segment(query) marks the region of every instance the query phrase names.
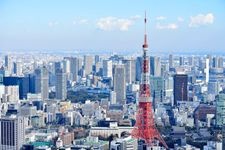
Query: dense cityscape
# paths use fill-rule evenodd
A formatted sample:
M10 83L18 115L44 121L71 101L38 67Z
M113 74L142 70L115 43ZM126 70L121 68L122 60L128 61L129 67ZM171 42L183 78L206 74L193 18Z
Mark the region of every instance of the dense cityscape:
M14 0L10 1L2 0L0 6L0 150L225 150L225 80L224 25L225 3L221 0L214 2L207 0L196 0L184 1L172 0L168 2L147 0L132 3L128 0L120 1L116 0L107 2L82 0L64 2L55 0L40 1Z
M74 56L66 57L62 55L48 55L47 53L39 54L24 54L1 54L0 91L1 103L1 124L0 149L43 149L47 150L52 148L69 149L138 149L138 144L137 139L133 138L131 134L135 123L140 89L142 56L121 56L116 54L107 56L95 55ZM176 149L222 149L224 133L223 129L225 116L224 63L224 57L208 55L202 56L181 56L171 55L162 57L154 56L149 56L151 100L154 112L154 118L156 126L169 148Z

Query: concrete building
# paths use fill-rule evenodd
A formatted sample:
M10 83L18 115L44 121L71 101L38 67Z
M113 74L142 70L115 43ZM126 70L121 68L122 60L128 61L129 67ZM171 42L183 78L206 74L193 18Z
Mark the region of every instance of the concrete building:
M224 60L223 57L219 57L218 60L218 68L223 68L224 65L223 64Z
M174 67L173 62L173 55L171 53L169 56L169 68L173 68Z
M94 60L93 56L87 55L85 55L84 58L84 67L85 75L84 73L85 76L90 74L91 72L92 74L92 68Z
M112 78L112 60L103 60L103 77L107 77Z
M116 93L116 102L119 104L125 104L126 102L126 83L125 70L125 66L121 64L118 64L114 66L113 71L113 89Z
M5 94L3 96L3 100L7 102L16 102L14 103L18 102L19 98L19 86L17 85L13 86L5 86Z
M173 77L167 77L164 82L165 86L164 84L165 92L165 97L172 97L173 95L173 86L174 82Z
M5 58L5 65L6 69L10 75L12 73L13 67L12 59L10 55L6 55Z
M208 84L208 94L212 94L217 95L218 94L220 89L219 82L217 81L209 81Z
M139 66L142 66L142 57L137 57L136 60L136 81L141 81L141 77L142 67Z
M20 107L19 111L19 115L25 117L29 117L33 116L37 114L37 107L35 106L24 106Z
M153 99L153 108L155 109L157 105L161 102L162 104L164 97L164 81L162 77L150 77L151 94L151 95Z
M126 83L131 84L131 83L136 81L136 75L135 77L136 73L136 68L135 59L132 58L130 59L123 60L123 64L125 65L126 82Z
M221 126L225 125L225 94L223 93L222 93L216 96L216 124L217 126Z
M67 73L68 75L70 72L70 64L71 66L69 59L68 58L64 58L63 62L62 60L63 68L63 72Z
M180 101L188 101L188 89L187 85L188 81L188 76L184 74L178 74L174 75L174 104L177 105L177 102Z
M209 81L209 74L210 62L209 58L206 58L206 66L204 72L205 70L205 81L207 85Z
M42 97L42 100L45 100L49 98L49 74L48 70L46 66L41 67L43 68L39 68L35 70L35 93L41 93Z
M116 92L114 91L110 91L110 104L116 104Z
M157 56L153 57L150 57L150 74L153 76L157 77L161 76L161 62L160 57L155 57Z
M56 99L65 100L67 97L67 77L65 72L61 69L59 69L58 71L57 69L56 76Z
M18 76L22 76L23 75L22 70L23 72L23 67L22 69L23 65L21 61L16 62L12 63L14 64L13 70L14 68L14 74L16 74Z
M192 56L188 57L188 64L189 66L193 66L194 64L194 58L195 57Z
M118 150L116 149L123 150L136 150L138 149L137 140L138 139L135 139L130 136L126 137L124 137L118 138L112 141L111 140L110 146L110 150Z
M111 135L118 135L118 137L121 137L121 133L124 132L126 132L131 133L133 128L134 127L127 127L121 126L121 127L117 125L117 122L113 122L111 123L110 123L109 127L91 127L90 131L90 135L93 136L101 136L105 138L107 138Z
M70 59L70 72L72 73L72 77L73 81L77 81L76 82L78 81L78 76L81 75L81 71L83 63L82 65L82 59L78 57L73 57L71 58Z
M212 62L213 60L212 65L213 68L218 68L219 64L218 66L218 59L220 59L216 56L215 58L214 56Z
M0 118L0 149L3 150L20 150L25 141L25 122L23 117L20 117L16 118Z
M182 56L180 57L179 58L179 65L182 66L184 65L184 57Z

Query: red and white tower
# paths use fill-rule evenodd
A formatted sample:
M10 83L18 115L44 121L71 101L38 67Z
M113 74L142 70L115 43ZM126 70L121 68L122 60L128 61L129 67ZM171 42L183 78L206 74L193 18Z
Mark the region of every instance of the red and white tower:
M152 103L150 99L150 88L149 79L150 81L149 72L149 59L147 55L148 47L147 41L146 24L147 23L146 14L145 15L145 20L144 18L145 26L145 31L143 49L142 68L142 72L140 88L139 97L139 102L138 109L136 117L136 123L132 132L132 136L137 139L144 140L147 145L151 147L152 146L156 146L160 142L167 150L168 148L165 142L158 131L155 125L153 114L152 105Z

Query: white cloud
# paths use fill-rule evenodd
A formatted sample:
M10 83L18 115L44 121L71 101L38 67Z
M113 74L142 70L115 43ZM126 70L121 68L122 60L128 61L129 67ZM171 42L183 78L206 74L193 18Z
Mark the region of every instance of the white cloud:
M57 21L50 21L48 24L49 27L53 27L59 24L58 23Z
M71 22L75 25L77 24L77 21L73 20L75 21Z
M79 19L79 24L87 24L88 22L88 20L86 19L81 19L80 21Z
M128 19L113 17L103 17L105 18L100 18L97 22L97 28L98 28L105 31L109 31L116 30L125 31L129 30L129 27L134 24L134 19Z
M140 19L142 17L139 15L133 15L135 16L131 16L130 19L135 20Z
M88 20L86 19L77 19L72 22L74 25L79 24L87 24L88 22Z
M155 20L159 20L157 21L162 20L166 20L166 17L164 16L159 16L155 18L157 19Z
M190 19L189 27L198 27L202 25L213 24L214 20L214 15L211 13L207 13L209 14L199 14L195 16L191 16Z
M178 25L175 23L163 24L157 23L156 26L156 28L161 30L164 29L169 29L174 30L178 28Z
M184 20L184 18L183 17L179 17L177 18L178 22L183 22Z

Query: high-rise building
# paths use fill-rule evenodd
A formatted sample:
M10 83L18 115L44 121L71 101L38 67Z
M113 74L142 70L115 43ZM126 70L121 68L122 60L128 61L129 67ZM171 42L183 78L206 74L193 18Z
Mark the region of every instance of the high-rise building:
M177 105L177 102L180 101L188 101L188 89L187 85L188 81L188 76L185 74L178 74L174 75L174 104Z
M60 70L57 70L56 75L56 99L65 100L67 97L67 81L66 74L62 69L58 69Z
M70 60L70 70L72 74L72 77L73 81L78 81L78 76L82 74L80 73L82 68L82 59L78 57L72 57Z
M16 118L0 118L0 149L3 150L20 150L25 142L25 122L23 117L20 117Z
M137 57L136 62L136 81L141 81L141 77L142 67L141 68L142 64L142 57Z
M165 92L165 97L171 97L169 98L173 97L173 86L174 82L173 77L167 77L164 82L165 86L164 84Z
M62 60L63 66L63 71L68 74L69 72L70 74L70 64L71 66L70 61L68 58L64 58L63 62Z
M58 69L62 69L63 67L62 63L60 62L55 62L54 65L54 72L56 75L56 72Z
M3 80L4 74L2 70L0 68L0 85L4 84L3 83Z
M116 104L116 92L114 91L110 91L110 104Z
M14 67L13 66L14 72L13 70L14 74L16 74L18 76L22 76L22 62L20 61L16 62L13 63Z
M37 68L35 71L35 93L41 93L42 97L42 100L45 100L49 98L49 74L48 70L46 66L41 67L43 68Z
M7 70L9 73L10 75L12 72L13 66L12 59L10 55L6 55L5 58L5 66Z
M218 68L219 64L218 66L218 57L216 56L214 57L213 58L212 67L214 68Z
M112 78L112 60L103 60L103 77L107 77Z
M157 56L153 57L150 57L150 74L153 76L157 77L161 76L161 64L160 57L155 57Z
M193 66L194 64L194 60L193 56L189 56L191 57L188 57L188 62L189 66Z
M0 68L0 98L1 100L2 96L5 92L5 88L3 84L3 80L4 74L2 70ZM1 116L1 112L0 114Z
M169 68L173 68L173 55L171 53L169 56Z
M125 65L126 82L126 83L131 84L133 82L135 82L136 78L135 74L136 72L136 68L135 59L132 58L130 59L123 60L123 64Z
M153 105L154 109L156 108L157 104L160 104L158 103L163 102L164 94L164 81L162 77L150 77L150 81L151 93L153 100Z
M218 60L218 68L223 68L223 61L224 63L223 57L219 57Z
M118 64L114 66L113 71L113 88L116 93L116 102L119 104L125 104L126 102L126 83L125 70L125 66L122 64Z
M209 65L211 69L212 66L212 56L211 55L207 55L207 57L209 60Z
M5 86L5 94L3 96L3 101L8 102L17 103L19 99L19 86L17 85L13 85L15 86Z
M99 55L95 55L95 64L99 62L100 62L100 56Z
M182 56L180 57L179 58L179 62L180 66L183 66L184 64L184 57Z
M27 94L30 92L32 92L31 88L30 87L30 81L29 77L4 77L4 82L2 83L6 86L19 86L19 99L21 99L21 100L25 98L25 99L27 98Z
M210 63L209 58L206 58L206 67L204 71L205 71L205 81L207 85L209 81L209 71Z
M225 125L225 94L223 93L219 94L216 96L216 124L217 126L221 126L221 127Z
M99 76L103 76L103 63L101 62L97 62L94 66L94 70L95 74ZM111 67L111 72L112 72L112 68ZM109 68L109 70L110 70L110 69ZM112 75L111 76L112 78ZM112 73L111 73L111 74L112 74Z
M91 72L92 74L92 70L94 59L93 61L93 56L87 55L85 55L84 58L84 69L85 75L84 73L85 76L90 74Z
M208 94L212 94L216 95L220 93L219 92L220 86L218 81L209 81L208 84Z

